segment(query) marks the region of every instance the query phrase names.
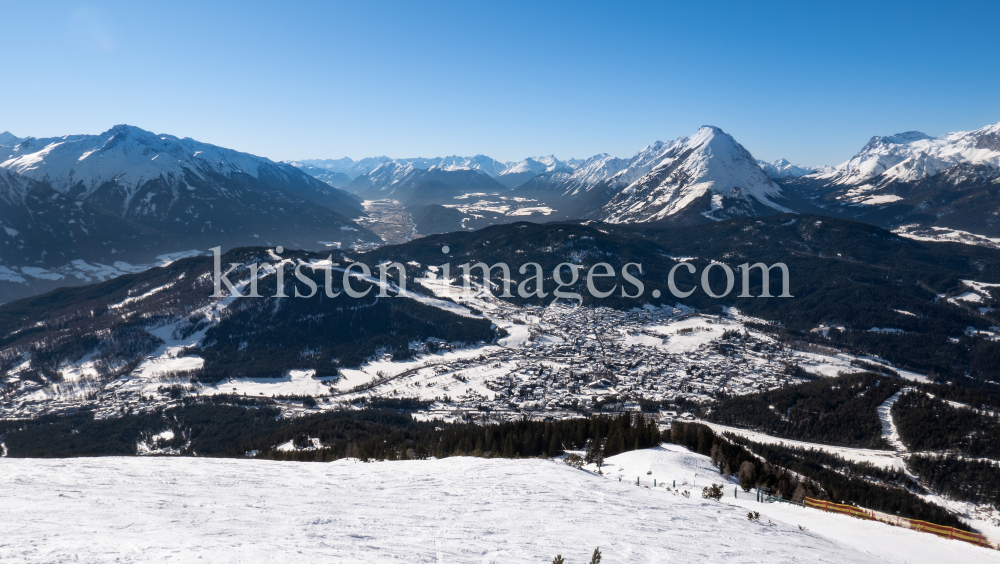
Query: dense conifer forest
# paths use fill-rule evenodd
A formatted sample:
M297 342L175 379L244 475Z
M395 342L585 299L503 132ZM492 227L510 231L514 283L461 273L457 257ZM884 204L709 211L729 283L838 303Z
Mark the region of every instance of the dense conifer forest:
M917 455L908 457L907 462L909 469L918 475L922 483L948 498L996 507L1000 507L1000 468L994 460L973 460L963 459L956 456L932 456Z
M912 451L939 451L949 449L970 456L1000 458L1000 427L997 413L1000 408L1000 395L990 390L972 389L940 384L913 382L896 377L890 369L882 374L860 373L816 380L756 394L726 398L701 408L700 412L708 421L759 431L783 438L835 445L868 448L889 448L881 438L882 426L876 409L896 393L906 389L914 390L901 395L893 405L892 416L904 443Z
M511 458L519 457L558 456L568 449L582 450L594 441L599 444L603 455L608 456L631 450L656 446L661 438L655 421L634 413L544 422L527 420L483 425L461 424L421 423L409 420L408 416L392 415L393 429L366 424L359 427L353 412L341 412L341 415L303 419L274 434L243 446L262 451L261 457L289 460L332 460L349 456L366 460L390 460L464 455ZM318 437L324 446L317 452L264 450L270 445L277 444L303 436Z
M414 420L409 413L382 408L326 412L294 419L283 419L271 400L230 396L216 396L206 399L185 401L188 405L112 419L94 419L94 413L86 411L63 417L52 416L28 421L8 421L0 425L1 432L9 457L42 457L135 455L139 441L155 448L174 449L177 454L207 456L246 456L248 452L260 457L283 460L328 461L346 457L368 460L388 460L467 455L511 458L561 455L567 449L583 449L594 440L605 456L657 445L661 438L655 421L636 413L546 422L525 420L487 425ZM281 451L273 447L291 441L305 445L304 438L319 438L321 449ZM174 436L170 439L152 439L168 429ZM403 400L397 402L408 406L417 400ZM375 406L387 405L375 400Z
M723 399L703 410L704 417L711 422L755 430L783 438L847 446L879 449L888 447L881 437L882 428L876 409L903 386L902 380L870 373L860 373L834 378L827 378L760 393Z
M217 382L230 377L255 378L280 377L290 368L317 370L317 376L334 375L340 367L355 367L380 352L393 354L398 359L409 357L410 343L431 340L454 343L474 344L492 342L496 336L488 319L463 317L411 300L378 298L374 291L366 297L348 301L321 297L311 300L284 299L277 304L271 300L244 300L237 302L237 311L207 331L205 342L198 352L205 360L204 368L196 374L200 381Z
M7 421L0 424L0 432L10 457L56 457L134 455L138 453L137 445L141 440L156 448L173 449L182 454L209 456L231 456L243 454L235 447L263 434L273 432L284 424L278 408L272 406L270 400L219 396L160 411L108 419L96 419L93 411L82 411L66 416L48 416L28 421ZM173 439L151 439L164 431L172 431Z
M892 407L892 416L904 444L912 451L940 451L975 458L1000 459L1000 419L996 411L972 408L966 405L955 405L921 391L915 391L902 394ZM977 398L967 398L973 401Z

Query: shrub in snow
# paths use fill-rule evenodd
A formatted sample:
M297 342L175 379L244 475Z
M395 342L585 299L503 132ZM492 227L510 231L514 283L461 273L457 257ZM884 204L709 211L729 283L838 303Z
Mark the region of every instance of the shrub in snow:
M584 463L583 458L577 454L571 453L566 457L565 462L566 464L578 469L581 469Z
M590 561L590 564L600 564L602 557L601 553L599 548L595 548L595 550ZM561 555L558 555L553 559L552 564L565 564L565 561Z
M723 497L723 492L720 485L714 483L709 487L703 488L702 497L705 499L713 499L717 501Z

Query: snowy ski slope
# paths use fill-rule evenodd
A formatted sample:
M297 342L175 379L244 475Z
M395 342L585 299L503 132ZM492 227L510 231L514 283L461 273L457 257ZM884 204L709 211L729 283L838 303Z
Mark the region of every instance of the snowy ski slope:
M326 464L190 458L87 458L56 460L0 459L0 562L319 562L500 563L549 562L559 552L569 563L586 562L595 546L601 546L605 564L675 562L962 562L966 564L997 561L997 553L928 535L799 508L757 504L762 524L747 521L745 502L700 500L700 486L714 476L708 458L670 447L628 453L609 458L606 477L570 468L559 461L452 458L442 460L363 463L345 460ZM620 467L622 476L649 471L698 481L690 499L659 488L648 489L616 476Z

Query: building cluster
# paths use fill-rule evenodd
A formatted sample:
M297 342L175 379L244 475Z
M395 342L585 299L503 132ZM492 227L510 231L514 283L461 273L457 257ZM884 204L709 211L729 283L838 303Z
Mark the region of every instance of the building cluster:
M317 410L360 407L378 398L418 400L423 407L419 417L438 417L448 420L506 420L524 417L552 419L578 417L587 413L638 410L663 414L682 413L686 407L723 396L740 395L796 383L790 365L813 362L764 335L747 330L736 316L713 317L682 309L650 307L625 311L603 308L558 306L520 307L498 300L475 302L503 331L499 342L471 348L440 342L412 343L412 359L393 363L388 354L355 372L355 377L322 381L308 394L316 401L303 402L300 384L277 378L273 384L256 381L252 395L275 399L289 417ZM108 382L80 380L69 394L68 387L34 389L5 399L0 406L0 418L25 418L50 413L67 413L88 405L104 418L180 404L188 396L215 393L242 394L239 381L214 386L192 383L189 374L156 376L156 382L137 382L134 376Z
M510 345L482 347L476 356L445 352L424 357L424 368L409 368L394 378L383 373L383 380L362 392L369 397L416 397L435 400L427 414L447 418L502 420L523 417L559 419L594 412L633 410L673 414L691 405L721 397L771 389L800 381L789 375L788 367L802 359L765 336L747 331L738 320L699 315L687 310L653 308L622 311L603 308L521 308L503 304L487 314L500 325L507 321Z

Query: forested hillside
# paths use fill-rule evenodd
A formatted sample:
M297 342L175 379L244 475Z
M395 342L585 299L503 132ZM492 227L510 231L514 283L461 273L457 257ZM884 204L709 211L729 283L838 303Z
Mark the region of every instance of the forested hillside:
M360 261L372 266L387 261L405 264L410 288L416 289L429 267L450 263L453 277L461 274L460 265L467 262L508 263L514 287L534 272L522 276L517 267L531 261L542 265L544 298L514 296L506 299L517 304L550 305L556 285L552 271L558 263L573 262L584 267L577 281L562 290L579 293L583 305L631 309L646 303L687 306L719 314L727 306L768 321L751 326L789 344L815 343L859 354L875 354L901 367L929 374L931 378L972 387L1000 378L1000 341L966 329L971 327L987 332L1000 322L934 294L958 295L971 289L963 280L1000 281L1000 251L960 245L926 243L903 239L878 228L835 219L806 216L779 216L728 221L683 229L601 224L511 224L471 232L429 236L403 245L385 247L366 253L313 253L285 250L284 265L287 293L311 291L294 277L295 262ZM487 320L464 318L411 301L377 300L372 291L366 298L326 298L322 269L306 268L303 272L322 288L310 298L238 300L212 323L200 309L211 303L211 259L205 257L180 260L168 266L82 288L66 289L0 306L0 360L7 369L31 356L32 377L47 381L60 363L73 363L97 349L107 377L126 372L172 334L150 332L157 327L175 323L181 336L208 330L199 354L206 360L202 378L222 378L235 372L279 375L289 368L317 369L321 374L340 366L355 366L379 352L406 356L410 342L435 339L473 343L495 339ZM715 260L729 264L782 262L788 264L791 298L738 297L742 284L737 270L735 289L723 298L711 299L699 286L700 272ZM235 280L248 277L247 262L273 263L278 257L259 247L228 252L221 262L243 264L229 277ZM585 269L599 262L609 262L617 276L597 284L616 291L600 300L588 291ZM682 300L671 295L664 280L681 257L696 268L696 275L679 268L678 286L697 290ZM709 279L716 291L726 286L722 268L711 268ZM622 267L634 262L631 272L645 287L636 298L637 286L623 278ZM750 274L750 295L762 294L759 270ZM273 291L273 278L261 280L263 296ZM492 269L492 282L502 289L502 271ZM771 279L772 294L780 293L780 276ZM984 305L994 303L997 297L981 290ZM331 280L331 290L340 291L340 275ZM471 278L482 280L477 268Z
M1000 324L995 313L981 313L947 297L963 295L971 289L965 280L1000 283L1000 250L957 244L914 241L873 226L824 216L789 215L739 219L682 228L645 224L557 223L545 224L519 223L489 227L477 231L432 235L401 245L383 247L354 257L367 262L395 261L430 266L451 263L454 277L462 263L509 264L514 285L525 279L516 269L526 262L538 262L543 268L548 299L510 297L512 303L544 305L552 301L553 268L561 262L574 262L587 268L600 261L615 267L619 289L605 299L590 296L583 274L569 290L581 294L583 304L627 309L643 304L681 304L720 314L724 305L772 323L755 327L790 342L811 342L884 358L897 366L953 381L969 376L981 380L1000 380L1000 341L967 331L969 327L985 331ZM738 297L742 290L740 263L787 264L792 298ZM701 272L712 262L724 262L735 271L734 290L722 298L711 298L700 288ZM641 299L622 297L620 268L630 262L642 264L644 291ZM682 257L696 267L694 275L678 268L675 284L682 290L695 289L689 297L676 298L667 290L667 275ZM723 269L714 267L708 276L716 294L727 286ZM1000 291L980 292L981 306L1000 308ZM749 282L750 296L762 295L760 270L752 271ZM776 272L771 275L771 295L780 293L780 277ZM490 273L495 288L502 288L503 278L499 268ZM410 276L418 276L421 269L411 265ZM473 280L483 280L478 269L472 272ZM657 299L652 296L653 288L662 292Z
M978 408L950 402L921 391L904 393L892 406L892 417L899 430L900 437L909 450L946 452L967 457L1000 460L1000 417L995 410Z
M879 449L888 448L881 436L882 426L877 414L877 408L904 385L902 380L870 373L862 373L822 379L766 392L724 399L704 409L704 416L707 420L722 424L755 430L783 438L855 447Z

